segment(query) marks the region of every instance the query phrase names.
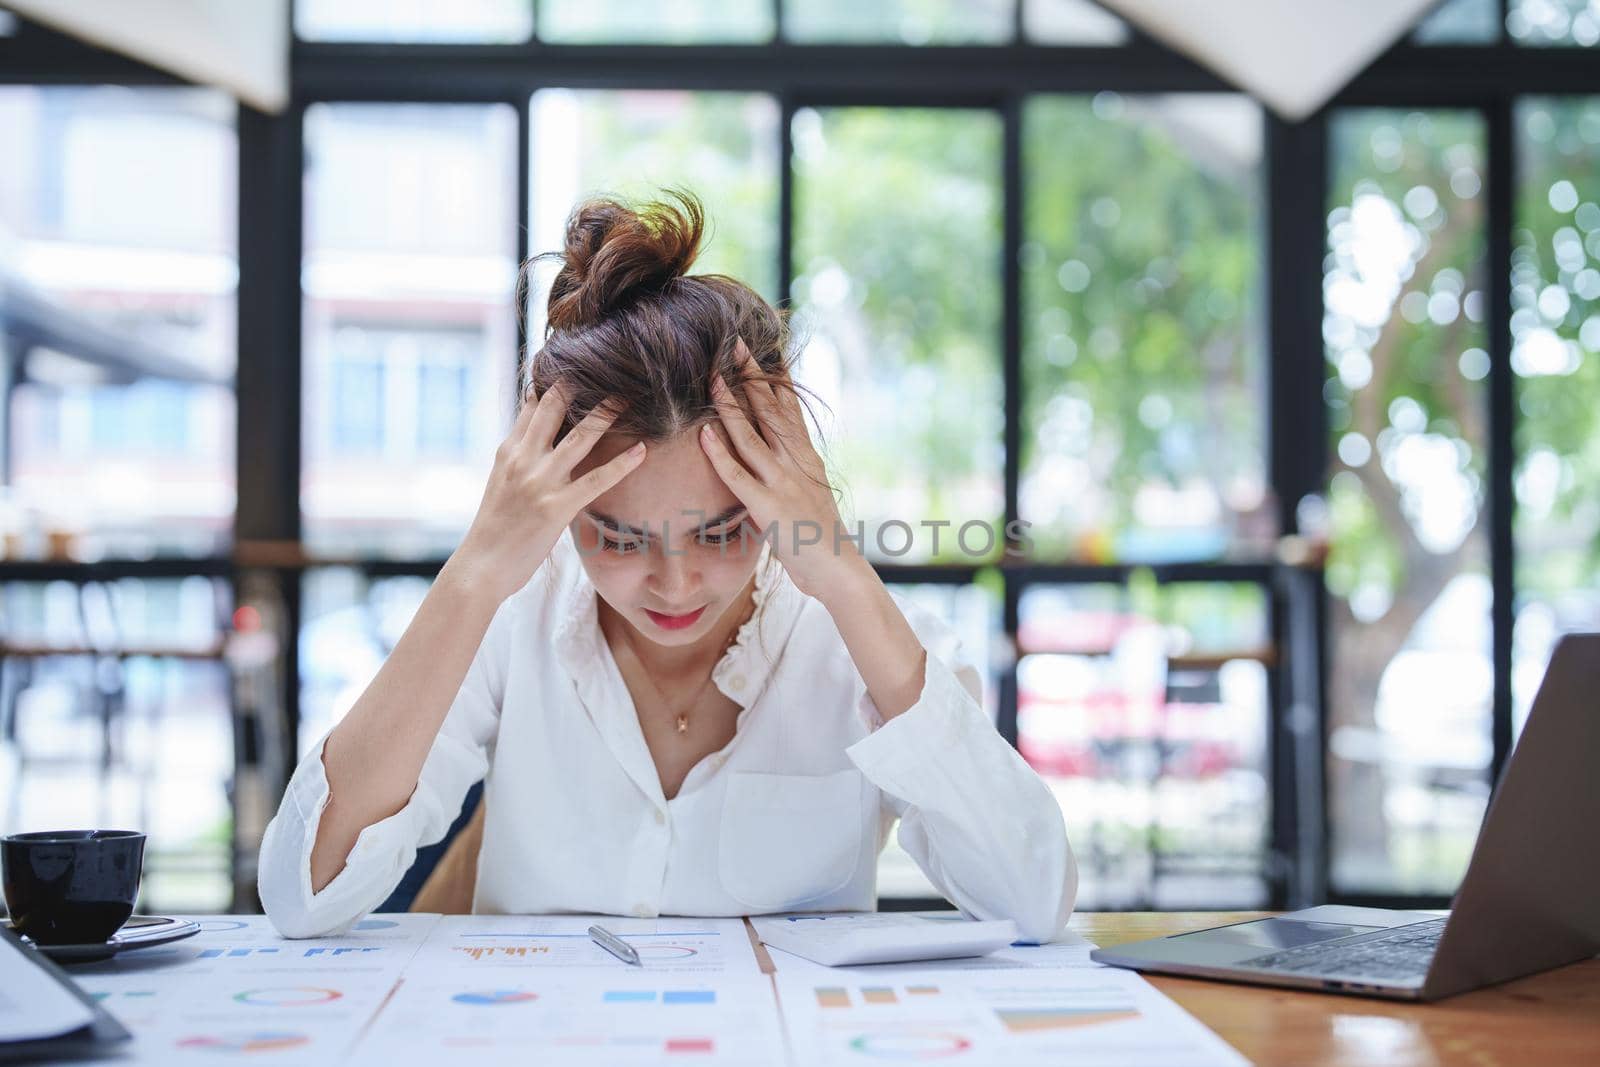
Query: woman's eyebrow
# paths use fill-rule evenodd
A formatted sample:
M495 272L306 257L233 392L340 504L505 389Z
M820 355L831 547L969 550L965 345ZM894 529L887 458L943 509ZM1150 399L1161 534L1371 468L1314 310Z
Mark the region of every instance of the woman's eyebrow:
M649 531L632 526L591 508L585 508L585 514L599 524L613 531L639 537L649 537ZM701 529L719 527L748 510L741 502L736 504L709 518L701 524ZM687 517L697 516L701 513L686 509L683 514Z
M737 503L722 512L705 520L702 524L702 528L720 526L746 511L746 506L741 503ZM698 513L685 513L689 515Z

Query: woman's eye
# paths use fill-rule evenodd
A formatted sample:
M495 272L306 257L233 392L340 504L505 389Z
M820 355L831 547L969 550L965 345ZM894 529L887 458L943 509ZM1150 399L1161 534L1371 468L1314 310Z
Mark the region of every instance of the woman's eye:
M638 551L643 545L639 540L614 541L602 536L600 543L603 550L625 554Z
M713 545L721 545L738 540L742 535L743 529L742 525L713 533L708 532L702 535L701 539L703 543Z

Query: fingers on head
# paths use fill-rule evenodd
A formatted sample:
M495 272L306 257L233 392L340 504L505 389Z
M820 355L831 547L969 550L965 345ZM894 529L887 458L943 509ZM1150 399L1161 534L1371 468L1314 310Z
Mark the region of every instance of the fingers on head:
M646 450L641 442L588 471L571 482L573 492L579 499L577 506L581 507L618 483L643 460Z
M527 432L528 439L544 447L548 447L563 421L568 406L570 393L565 383L558 381L539 395Z

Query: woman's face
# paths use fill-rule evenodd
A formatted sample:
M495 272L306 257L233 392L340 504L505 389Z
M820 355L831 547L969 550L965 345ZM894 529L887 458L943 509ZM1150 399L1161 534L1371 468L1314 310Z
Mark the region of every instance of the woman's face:
M759 559L760 542L744 524L746 510L717 474L699 444L697 426L670 439L651 444L642 463L616 485L590 502L570 526L585 569L600 596L644 636L662 645L688 646L705 636L740 597ZM618 455L634 442L616 435L604 436L572 473L574 478Z

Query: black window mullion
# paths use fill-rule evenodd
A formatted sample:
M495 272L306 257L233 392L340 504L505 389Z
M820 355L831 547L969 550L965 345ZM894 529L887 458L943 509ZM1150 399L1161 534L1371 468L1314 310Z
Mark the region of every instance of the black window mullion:
M238 108L239 177L236 395L249 401L237 403L235 541L297 544L301 536L300 485L301 447L301 262L303 246L303 103L294 99L282 113L271 116L243 105ZM302 622L299 568L245 569L250 554L236 548L235 603L266 597L262 618L273 624L280 648L277 692L264 696L282 709L275 722L262 721L255 706L236 707L235 782L251 782L268 773L277 779L261 783L270 796L280 795L299 747L298 639ZM251 835L261 828L241 826L236 816L233 829L235 853L233 909L253 906Z
M792 287L794 278L795 190L792 128L797 106L793 95L786 91L779 95L780 118L779 125L779 176L780 184L778 206L778 290L776 296L780 307L793 309Z
M1491 783L1497 783L1512 748L1512 663L1515 598L1514 475L1515 453L1515 382L1511 362L1511 261L1517 175L1513 98L1505 95L1488 104L1486 115L1488 171L1487 180L1487 261L1488 311L1485 323L1490 357L1488 471L1489 547L1493 595L1491 610L1493 693L1491 712Z
M1002 104L1003 135L1002 174L1003 232L1001 274L1003 299L1001 348L1002 366L1003 434L1003 543L1008 551L1017 546L1011 534L1020 515L1019 498L1023 410L1022 337L1022 285L1020 250L1023 238L1024 188L1023 117L1025 98L1021 93L1008 96ZM1018 740L1018 704L1017 655L1009 655L1000 680L997 728L1014 747ZM1014 577L1005 575L1002 630L1014 654L1017 644L1019 589Z
M1270 479L1277 502L1279 529L1285 534L1298 533L1298 502L1322 491L1327 461L1327 416L1323 399L1322 268L1327 190L1327 124L1324 113L1294 124L1269 114L1266 119L1265 179L1267 203L1264 284L1268 322L1265 366ZM1326 727L1323 588L1320 571L1285 571L1272 598L1269 625L1279 646L1279 664L1270 698L1269 770L1272 810L1269 851L1275 859L1268 870L1276 906L1303 906L1315 902L1326 891L1326 783L1321 764Z
M524 289L524 284L531 281L527 274L527 265L530 254L531 202L532 183L531 164L531 89L523 89L511 102L517 113L517 201L516 212L517 224L516 247L517 283L513 288L517 305L515 312L517 326L516 337L513 413L522 390L524 362L532 354L533 340L528 333L528 302L532 294Z

